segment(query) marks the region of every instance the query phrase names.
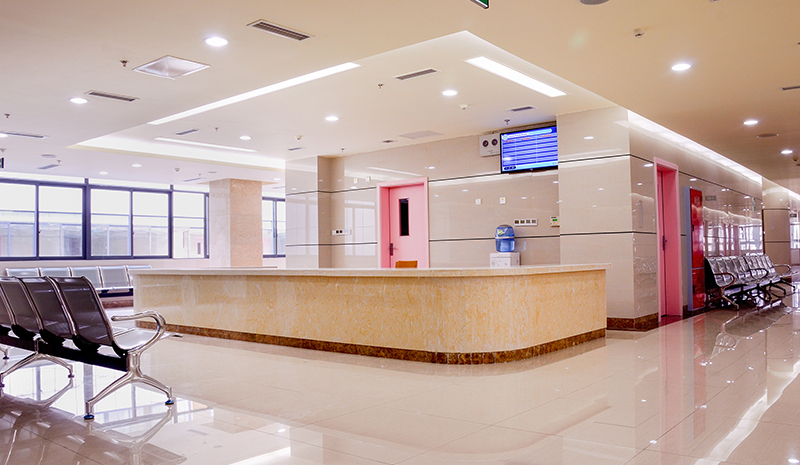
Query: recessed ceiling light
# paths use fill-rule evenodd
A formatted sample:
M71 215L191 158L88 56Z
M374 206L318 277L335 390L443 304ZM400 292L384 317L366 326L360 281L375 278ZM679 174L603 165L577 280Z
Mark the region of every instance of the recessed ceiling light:
M685 71L691 68L692 66L691 64L685 63L679 63L674 65L670 68L674 71Z
M755 125L759 123L759 121L754 119L749 119L745 121L742 123L749 126Z
M282 179L278 177L275 178L273 178L273 181L279 181Z
M327 116L325 119L326 121L333 122L337 121L340 119L336 116L332 115L331 116Z
M557 181L553 181L554 184L558 184L560 182L556 180Z
M135 168L139 168L143 166L142 165L138 163L133 163L135 164L130 165Z
M641 183L637 183L638 186L642 186L644 184L640 182Z
M239 137L241 139L239 140L248 141L252 139L251 136L245 135L243 135Z
M228 40L224 38L220 37L210 37L204 40L209 45L216 47L219 47L224 46L228 44Z
M513 69L482 56L466 60L467 63L504 78L547 96L552 97L564 96L566 93Z
M446 96L448 97L457 95L459 93L455 90L446 90L442 92L443 97L444 96Z
M694 182L697 181L697 178L690 178L689 180L690 182Z
M80 97L75 97L70 99L70 102L77 104L84 104L88 102L88 100L84 98Z
M292 87L359 67L361 66L352 62L339 65L314 72L247 92L217 101L163 118L149 122L146 124L158 125L181 119L240 102Z
M430 170L434 170L435 168L435 166L428 166L427 169Z
M470 190L466 189L462 189L462 192L467 192Z
M0 133L0 138L4 138L8 137L8 135L4 133Z
M100 171L99 174L102 175L107 175L110 174L106 171Z
M586 140L592 140L595 138L592 136L587 136L583 138Z
M647 163L642 166L646 167L652 167L654 166L653 163Z
M786 149L781 152L781 153L785 155L788 155L793 154L793 150L789 149Z

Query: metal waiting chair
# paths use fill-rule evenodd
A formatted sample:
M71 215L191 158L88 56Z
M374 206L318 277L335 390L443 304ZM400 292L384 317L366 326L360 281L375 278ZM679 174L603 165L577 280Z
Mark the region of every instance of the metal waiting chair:
M104 310L98 296L89 279L84 277L48 277L58 294L62 306L72 322L73 342L88 357L98 357L97 351L101 347L111 347L124 366L103 365L108 367L126 371L124 375L105 388L93 398L86 401L86 420L94 420L94 405L100 400L121 387L134 382L141 382L164 392L168 398L165 404L170 405L174 404L171 388L141 371L141 354L159 340L165 332L165 322L162 316L155 312L149 311L126 316L112 316L111 321L124 321L152 318L157 326L155 332L137 329L120 335L114 335L111 323Z

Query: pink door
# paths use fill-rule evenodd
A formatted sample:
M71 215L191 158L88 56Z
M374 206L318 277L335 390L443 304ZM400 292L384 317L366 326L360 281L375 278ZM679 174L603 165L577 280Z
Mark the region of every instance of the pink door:
M397 261L417 261L419 267L428 267L428 252L427 209L425 191L425 185L415 185L389 188L389 250L390 266L394 268Z

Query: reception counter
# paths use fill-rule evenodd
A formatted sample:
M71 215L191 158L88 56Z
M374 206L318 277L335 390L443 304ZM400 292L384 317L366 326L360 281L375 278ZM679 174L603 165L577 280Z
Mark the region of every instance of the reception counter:
M495 363L523 359L605 336L606 314L605 265L563 265L493 269L345 269L285 270L257 268L155 269L131 270L134 277L134 303L136 311L155 310L164 316L171 331L313 349L436 363L459 364Z

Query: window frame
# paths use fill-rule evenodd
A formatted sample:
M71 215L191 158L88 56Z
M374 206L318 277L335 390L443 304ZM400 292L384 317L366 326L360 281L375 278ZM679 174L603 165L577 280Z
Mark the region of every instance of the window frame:
M283 254L278 253L278 210L277 206L278 202L283 202L285 207L285 199L281 198L262 196L262 204L266 201L271 201L273 205L272 211L273 215L272 222L273 226L272 249L276 252L273 254L262 254L263 258L285 258L285 249ZM262 226L264 220L262 217ZM262 229L262 235L263 233L263 227ZM284 209L284 215L285 213L285 208ZM262 210L263 212L263 205ZM285 217L284 222L285 224Z

